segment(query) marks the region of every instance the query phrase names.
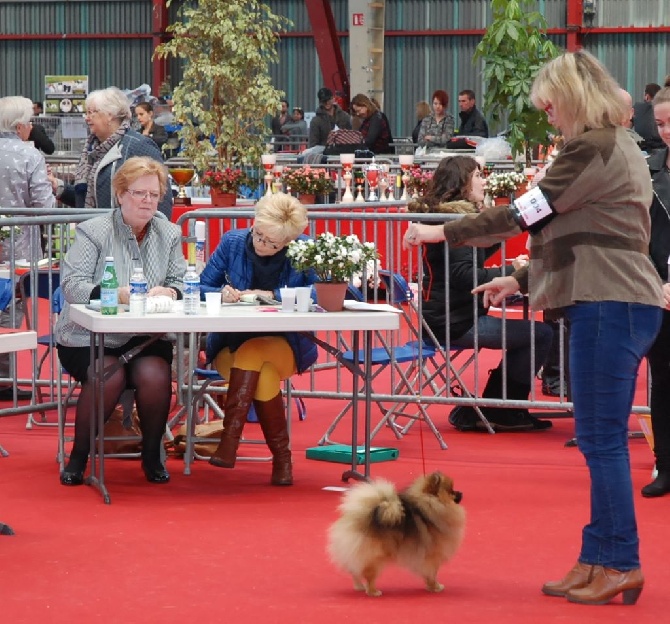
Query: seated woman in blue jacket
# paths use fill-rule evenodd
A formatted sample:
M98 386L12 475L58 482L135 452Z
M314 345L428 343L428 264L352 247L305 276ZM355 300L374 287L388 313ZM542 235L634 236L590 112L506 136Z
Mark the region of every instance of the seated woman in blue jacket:
M293 483L291 457L284 405L281 390L281 382L296 373L302 373L318 359L316 345L307 337L300 334L267 331L256 333L212 333L207 337L206 356L229 385L224 408L225 414L220 443L209 462L217 467L234 468L241 435L252 401L264 436L273 456L271 484L276 485L289 485ZM310 286L317 280L314 272L300 272L294 269L286 255L287 247L290 242L301 237L308 223L306 209L298 200L286 194L279 193L261 199L256 206L253 227L226 232L200 276L202 292L221 291L223 303L236 303L242 295L253 294L280 299L279 287Z

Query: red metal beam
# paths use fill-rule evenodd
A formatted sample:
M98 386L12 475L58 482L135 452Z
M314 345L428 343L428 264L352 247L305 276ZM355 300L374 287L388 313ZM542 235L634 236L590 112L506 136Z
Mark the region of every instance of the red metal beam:
M152 54L158 46L166 40L166 30L168 26L168 10L166 4L166 0L152 0L152 28L153 32L152 39ZM159 94L161 84L167 79L167 59L162 59L154 58L152 62L153 66L151 90L153 95L157 97Z
M344 94L344 105L348 108L350 93L350 87L347 69L342 53L331 6L329 0L304 0L312 28L316 50L319 58L321 70L325 86Z
M568 51L576 51L582 47L582 35L583 7L582 0L568 0L566 15L567 32L566 41L566 47Z

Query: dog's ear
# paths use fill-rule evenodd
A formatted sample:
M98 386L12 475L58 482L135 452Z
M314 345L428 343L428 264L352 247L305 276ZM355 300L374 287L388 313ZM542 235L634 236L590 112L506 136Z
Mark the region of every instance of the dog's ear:
M433 472L426 479L426 486L425 490L427 494L437 495L442 490L452 491L453 487L453 481L442 473L440 472Z

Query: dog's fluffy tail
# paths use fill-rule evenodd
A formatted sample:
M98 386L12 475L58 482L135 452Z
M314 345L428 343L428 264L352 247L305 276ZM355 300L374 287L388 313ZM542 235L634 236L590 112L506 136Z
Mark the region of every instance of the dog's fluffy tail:
M362 520L362 515L367 515L371 526L381 528L392 528L400 526L403 522L405 517L405 511L403 505L393 484L383 479L378 479L372 482L359 484L350 489L345 495L340 507L342 515L353 517L358 517Z

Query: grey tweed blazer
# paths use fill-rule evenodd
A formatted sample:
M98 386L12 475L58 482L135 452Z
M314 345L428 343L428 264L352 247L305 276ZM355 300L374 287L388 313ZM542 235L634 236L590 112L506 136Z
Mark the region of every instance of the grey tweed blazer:
M128 286L132 268L142 265L150 289L156 286L172 287L181 291L186 265L182 250L180 229L158 212L151 221L146 236L139 245L130 227L123 222L120 209L115 209L103 215L83 222L77 226L75 239L65 258L61 271L61 287L66 301L55 328L56 339L59 344L76 347L89 345L89 332L70 320L70 304L89 302L93 289L101 283L106 256L114 256L119 286ZM119 348L133 336L121 334L106 335L106 346Z

